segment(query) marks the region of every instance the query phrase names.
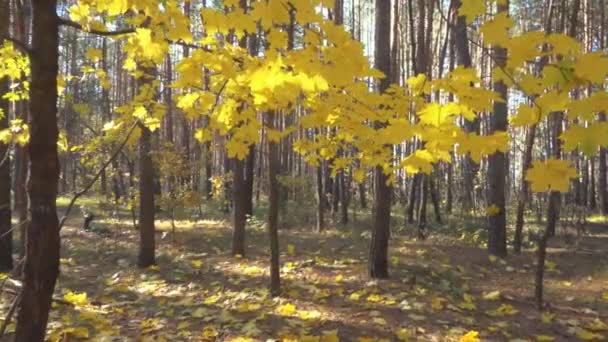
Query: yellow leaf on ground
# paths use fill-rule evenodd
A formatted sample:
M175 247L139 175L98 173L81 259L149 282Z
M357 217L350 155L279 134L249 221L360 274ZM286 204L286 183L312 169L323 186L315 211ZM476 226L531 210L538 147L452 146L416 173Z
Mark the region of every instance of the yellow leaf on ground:
M277 308L277 312L279 315L286 316L290 316L296 313L297 309L295 305L289 303L281 305Z
M458 341L461 342L479 342L481 341L478 336L479 336L479 332L472 330L474 331L470 331L459 339Z

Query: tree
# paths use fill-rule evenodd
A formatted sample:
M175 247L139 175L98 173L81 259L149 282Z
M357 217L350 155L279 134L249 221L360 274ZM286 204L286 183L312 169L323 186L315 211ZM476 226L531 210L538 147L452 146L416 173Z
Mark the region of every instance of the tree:
M11 182L10 169L9 146L3 143L0 147L0 247L0 272L5 272L10 271L13 267L12 247L13 243L11 221ZM9 19L10 9L9 2L5 1L0 4L0 36L8 36L9 32ZM9 100L2 96L0 99L0 130L4 130L9 128ZM10 80L8 75L4 75L0 67L0 94L4 94L9 93L10 87Z
M388 278L388 247L390 232L391 202L392 192L392 187L388 184L389 178L382 166L376 166L374 173L375 196L374 201L374 208L372 228L372 236L370 246L368 271L371 278ZM375 53L375 67L385 74L379 85L379 91L384 92L388 89L390 82L391 69L390 68L391 62L390 58L391 54L390 38L391 30L391 5L390 1L384 1L376 0ZM382 125L377 123L376 128L382 128Z
M505 204L506 188L506 163L507 155L503 152L498 152L488 157L488 169L487 173L488 189L488 239L488 249L490 253L504 258L507 254L506 206ZM507 86L503 80L497 80L493 86L494 90L501 96L501 100L494 101L493 112L490 123L490 135L498 131L506 134L508 122L507 120L508 114L508 99ZM503 47L495 47L492 51L497 68L505 68L507 60L507 50ZM508 15L508 10L509 4L508 1L497 6L499 15Z
M58 133L57 122L57 106L58 43L59 33L55 0L38 0L32 2L33 21L32 26L32 44L30 50L31 79L30 92L30 111L31 115L30 126L31 136L28 149L30 158L28 191L31 211L30 225L27 230L23 286L16 327L15 341L43 341L53 292L59 271L59 255L60 247L59 224L56 208L56 200L59 175L59 162L57 148Z

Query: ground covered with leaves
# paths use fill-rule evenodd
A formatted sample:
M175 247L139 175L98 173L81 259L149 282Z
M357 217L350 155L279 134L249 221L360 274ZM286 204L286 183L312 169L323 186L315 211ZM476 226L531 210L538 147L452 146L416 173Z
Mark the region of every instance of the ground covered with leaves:
M138 232L129 226L129 219L99 217L90 231L81 230L82 218L76 213L62 233L63 245L61 272L49 325L49 339L65 341L91 340L96 341L323 341L546 341L607 340L608 334L608 229L604 222L593 224L587 235L574 242L558 237L550 244L546 289L547 309L541 314L535 308L533 298L534 253L531 249L518 256L511 256L504 260L490 258L480 243L480 222L466 224L454 218L425 242L414 241L412 228L394 229L390 250L391 276L389 280L372 282L367 278L366 267L369 222L362 218L346 226L334 226L319 234L307 226L287 225L280 233L282 253L282 296L271 299L268 290L267 236L262 222L254 217L248 229L248 255L238 258L230 257L230 221L216 214L213 219L178 221L175 237L167 221L158 222L158 266L142 270L135 266ZM4 317L12 300L10 293L4 292L1 310ZM15 325L9 323L7 339ZM404 225L395 220L394 226Z

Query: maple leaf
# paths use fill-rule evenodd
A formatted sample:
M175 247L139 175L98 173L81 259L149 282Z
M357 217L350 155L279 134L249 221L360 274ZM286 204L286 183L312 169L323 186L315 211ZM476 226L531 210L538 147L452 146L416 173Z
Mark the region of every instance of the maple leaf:
M486 208L486 215L489 216L496 216L501 213L501 209L496 204L492 204Z
M526 173L525 178L530 184L533 192L543 192L548 191L567 192L570 184L570 179L577 177L576 169L573 168L568 161L551 159L544 161L534 161L532 167Z
M466 334L461 337L458 341L461 342L481 342L481 341L478 336L479 336L479 332L472 330L474 331L470 331Z
M579 57L574 67L576 76L582 79L593 83L600 84L604 82L607 74L608 74L608 58L604 57L604 52L602 51L585 54Z
M90 59L95 62L99 61L102 57L102 52L100 49L90 48L86 50L85 56L89 59Z
M523 104L518 107L517 113L509 118L510 124L515 127L520 127L522 126L536 124L542 119L541 114L537 107L532 106Z
M68 291L64 296L64 300L67 302L71 303L72 305L79 306L86 305L88 304L87 293L85 292L79 293L71 292L73 291Z
M508 30L513 27L514 23L513 19L508 16L508 13L502 12L495 16L492 20L485 22L479 30L483 34L484 42L488 44L495 45L506 46L506 42L510 39L509 38Z
M296 306L290 303L287 303L282 305L277 308L277 312L279 315L286 316L290 316L294 315L297 311L297 310Z
M608 146L608 123L604 122L594 123L586 127L578 125L573 125L561 134L560 138L564 143L563 147L565 151L569 152L579 148L586 156L591 157L596 154L598 148Z
M484 14L486 11L486 0L461 0L461 6L458 11L459 16L465 16L467 23L471 24L477 16Z

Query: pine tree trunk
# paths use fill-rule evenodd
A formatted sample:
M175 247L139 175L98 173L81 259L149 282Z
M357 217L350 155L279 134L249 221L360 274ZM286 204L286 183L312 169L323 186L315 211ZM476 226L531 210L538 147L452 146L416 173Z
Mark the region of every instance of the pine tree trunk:
M56 0L38 0L32 2L33 12L32 48L34 52L30 57L31 78L30 89L30 111L31 115L29 153L30 157L28 191L31 207L31 221L27 231L26 242L26 255L22 293L22 298L18 312L15 341L20 342L44 342L45 333L52 297L59 270L60 244L59 225L56 207L56 201L60 168L57 149L58 132L57 119L58 32L58 25L56 13Z

